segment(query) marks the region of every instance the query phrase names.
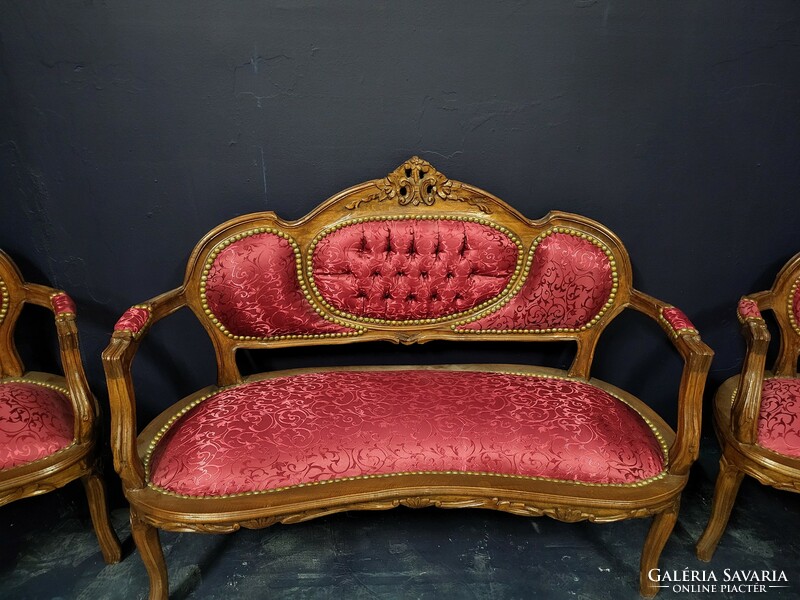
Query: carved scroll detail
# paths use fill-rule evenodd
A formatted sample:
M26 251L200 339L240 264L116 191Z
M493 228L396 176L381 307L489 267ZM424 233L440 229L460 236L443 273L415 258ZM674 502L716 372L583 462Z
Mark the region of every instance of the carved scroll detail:
M453 496L417 496L405 498L348 504L310 510L292 514L252 519L229 523L186 523L167 521L148 515L139 515L141 520L162 529L177 531L191 531L205 533L228 533L237 531L242 528L257 529L268 527L278 523L285 524L297 523L349 510L388 510L402 505L414 509L431 507L448 509L469 508L477 508L497 510L521 516L534 517L546 516L564 522L575 522L587 520L591 522L610 522L633 518L642 518L652 516L664 510L664 506L626 510L613 509L594 512L566 506L540 507L522 502L514 502L496 497L490 498L476 498Z
M400 206L433 206L437 200L464 202L487 214L492 212L484 198L464 188L461 183L450 180L426 161L415 156L406 161L381 181L375 184L378 191L352 201L345 206L350 210L355 210L362 204L372 202L397 201Z

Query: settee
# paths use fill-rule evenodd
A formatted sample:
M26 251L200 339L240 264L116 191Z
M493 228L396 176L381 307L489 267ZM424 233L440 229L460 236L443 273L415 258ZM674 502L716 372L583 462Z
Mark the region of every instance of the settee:
M702 394L712 354L682 311L632 288L630 260L620 240L604 226L580 216L555 211L531 221L490 193L449 178L415 156L386 176L340 192L297 221L287 222L270 212L242 215L215 228L200 241L189 258L183 285L124 312L103 355L110 397L114 462L130 504L132 534L150 577L150 599L167 598L169 579L157 531L225 532L301 521L341 511L397 507L483 508L574 522L653 517L641 554L640 592L649 597L659 590L649 577L676 522L681 492L698 452ZM570 340L577 349L569 370L501 364L295 369L241 376L236 360L237 350L379 341L409 344L438 340L465 342ZM210 336L218 363L217 383L176 402L138 432L131 364L151 325L185 306L192 310ZM656 321L685 361L677 402L675 431L642 400L589 374L600 333L625 308L633 308Z

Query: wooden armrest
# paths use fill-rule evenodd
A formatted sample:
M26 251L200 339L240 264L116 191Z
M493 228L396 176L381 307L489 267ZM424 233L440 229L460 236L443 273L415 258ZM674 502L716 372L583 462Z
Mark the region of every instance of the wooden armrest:
M741 442L751 444L757 440L757 424L761 401L761 394L765 370L766 356L770 340L770 334L763 318L751 316L745 319L740 319L742 323L741 331L746 343L746 353L738 386L731 410L731 421L734 437Z
M122 479L126 490L140 489L146 486L144 468L136 449L137 428L135 394L131 372L131 366L139 345L152 324L169 315L186 305L183 287L165 293L128 310L118 322L109 344L102 354L102 358L108 387L111 416L111 437L115 469Z
M99 411L97 403L88 385L80 352L79 339L76 322L76 312L74 303L64 291L35 283L24 283L25 302L49 309L54 316L62 367L75 417L74 428L74 435L77 442L82 443L92 441L93 429L92 424Z
M675 308L637 290L632 290L630 301L632 308L648 316L660 324L684 360L684 364L678 398L678 409L676 437L670 452L669 472L679 475L685 474L698 456L701 430L703 391L714 352L701 340L699 335L693 327L676 328L665 316L665 311Z

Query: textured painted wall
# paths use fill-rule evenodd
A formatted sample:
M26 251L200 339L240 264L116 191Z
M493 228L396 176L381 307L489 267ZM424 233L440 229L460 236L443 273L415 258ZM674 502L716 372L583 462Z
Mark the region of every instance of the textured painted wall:
M768 286L779 266L798 250L797 192L800 184L800 10L798 2L708 1L659 3L579 0L574 2L349 2L4 2L0 15L0 245L17 258L27 277L68 289L77 300L90 381L101 398L105 393L99 356L117 317L126 307L178 285L191 247L210 227L237 214L267 209L295 219L335 192L366 179L382 176L413 153L426 158L450 177L482 186L535 219L553 208L581 213L605 223L623 239L632 255L637 287L685 309L717 352L710 388L735 372L744 352L733 310L740 294ZM136 363L145 419L181 395L212 382L214 375L211 348L190 315L182 315L155 330ZM596 374L628 387L656 406L671 405L681 363L656 326L636 316L615 323L600 348ZM330 351L282 351L266 355L271 366L346 362L522 361L541 357L530 346L432 344L415 348L355 345ZM548 350L550 362L563 363L568 353L559 346ZM244 366L255 368L255 357L243 357Z

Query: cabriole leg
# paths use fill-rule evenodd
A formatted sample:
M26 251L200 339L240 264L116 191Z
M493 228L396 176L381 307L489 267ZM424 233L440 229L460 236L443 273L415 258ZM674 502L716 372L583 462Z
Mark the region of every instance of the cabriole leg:
M663 549L672 531L678 516L679 501L676 501L673 507L658 514L654 517L645 542L641 558L640 569L640 594L648 599L654 597L660 589L657 581L652 581L648 575L650 571L657 568L659 559Z
M109 564L118 563L121 559L121 548L120 543L111 523L109 514L104 481L95 468L88 474L81 478L88 501L90 513L93 525L105 562Z
M141 556L148 574L150 582L149 600L168 600L168 579L167 570L160 542L157 528L139 520L133 511L131 511L131 532L136 546Z
M710 561L716 549L720 539L727 525L744 474L723 455L720 461L720 467L713 498L711 515L708 523L696 546L696 556L703 561Z

